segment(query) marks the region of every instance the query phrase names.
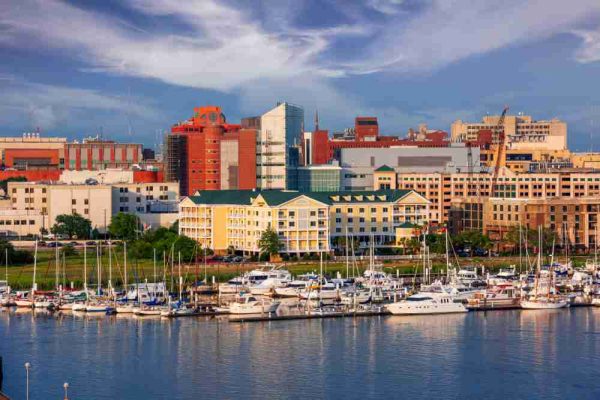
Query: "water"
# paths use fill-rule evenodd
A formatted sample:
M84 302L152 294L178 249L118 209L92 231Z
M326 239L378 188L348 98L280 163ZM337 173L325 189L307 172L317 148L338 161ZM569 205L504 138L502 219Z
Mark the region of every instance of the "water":
M319 398L504 399L600 399L600 309L580 308L548 311L503 311L440 316L384 317L236 324L223 319L192 318L173 320L143 320L131 317L33 315L30 311L20 314L0 312L0 353L4 358L4 390L15 399L25 398L25 362L31 362L31 399L61 399L63 382L69 382L71 399L117 399L282 398Z

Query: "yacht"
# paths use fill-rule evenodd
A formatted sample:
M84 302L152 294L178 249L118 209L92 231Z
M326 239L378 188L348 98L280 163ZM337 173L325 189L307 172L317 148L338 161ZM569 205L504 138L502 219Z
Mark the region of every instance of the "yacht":
M329 300L338 299L340 294L338 288L332 283L325 283L321 285L316 284L309 286L304 290L299 293L299 297L304 300Z
M166 301L165 295L166 291L166 286L164 282L145 282L143 283L129 284L124 300L127 301L136 301L140 303L162 303Z
M467 301L467 308L477 310L497 309L518 308L520 305L520 291L511 284L505 284L491 287L484 291L474 294L474 296Z
M371 299L371 290L354 290L352 291L346 291L341 293L340 298L342 304L346 305L350 305L363 304L369 302Z
M410 296L405 300L399 302L388 304L386 307L389 312L394 315L426 315L435 314L458 313L464 313L469 311L461 302L455 302L453 297L449 295L439 294L437 295L425 293L417 293L417 294Z
M229 312L232 314L256 314L276 312L276 311L279 306L279 301L275 301L271 299L264 298L258 299L255 296L247 295L242 297L237 301L233 303L229 306Z
M500 269L500 270L496 275L497 278L501 278L507 280L511 280L516 278L519 276L516 274L516 270L515 266L511 266L508 268Z
M274 295L277 297L298 297L301 291L305 291L310 282L302 280L295 280L290 282L287 286L274 288Z
M255 285L250 287L250 293L254 295L267 295L272 293L275 288L279 288L286 287L290 280L278 278L270 277Z

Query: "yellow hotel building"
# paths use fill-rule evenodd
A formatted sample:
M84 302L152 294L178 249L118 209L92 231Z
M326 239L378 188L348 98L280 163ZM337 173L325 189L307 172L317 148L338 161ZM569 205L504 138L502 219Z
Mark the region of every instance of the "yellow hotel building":
M278 233L283 245L281 252L299 254L330 251L335 238L349 235L358 238L363 245L373 239L379 245L388 245L395 242L397 233L405 224L424 225L428 223L429 201L414 191L404 190L386 190L359 192L301 192L281 190L255 191L251 190L227 190L223 191L201 191L182 200L179 207L179 233L196 240L204 247L208 247L221 254L229 248L250 253L260 252L258 243L263 232L270 227Z

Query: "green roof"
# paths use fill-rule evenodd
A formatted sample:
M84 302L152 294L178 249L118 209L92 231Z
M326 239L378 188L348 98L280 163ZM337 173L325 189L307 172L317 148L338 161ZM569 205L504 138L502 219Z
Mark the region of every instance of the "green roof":
M419 226L417 225L409 222L405 222L398 226L398 228L415 228Z
M379 168L375 169L375 172L394 172L396 171L392 168L384 164L385 165L380 166Z
M287 190L222 190L218 191L199 191L188 198L196 204L221 204L244 205L250 205L255 198L261 195L269 206L274 206L282 204L304 195L315 200L329 205L350 203L395 202L409 193L414 191L410 190L389 190L367 191L313 192L303 192ZM367 199L367 196L375 196L374 199ZM382 200L380 196L386 196Z

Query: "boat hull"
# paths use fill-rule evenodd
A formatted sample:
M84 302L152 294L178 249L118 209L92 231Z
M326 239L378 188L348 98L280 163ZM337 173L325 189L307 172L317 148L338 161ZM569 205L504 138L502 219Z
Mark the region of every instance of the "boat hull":
M394 315L431 315L440 314L463 313L468 312L468 309L462 304L453 302L446 304L408 304L412 302L400 302L387 305L386 307L389 312Z
M540 310L545 309L557 309L564 308L568 307L569 303L565 300L560 300L553 302L534 301L530 300L523 300L521 303L521 307L524 309L536 309Z

